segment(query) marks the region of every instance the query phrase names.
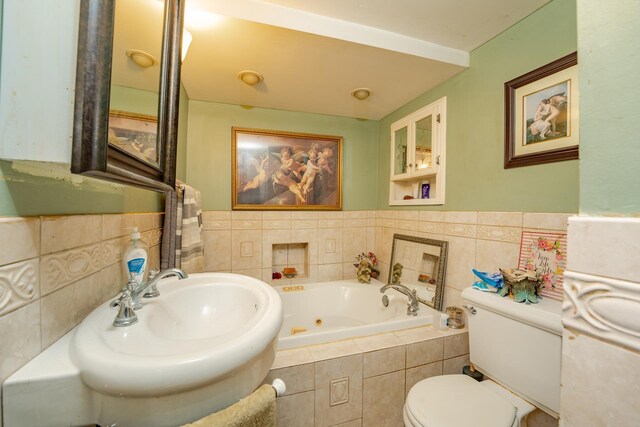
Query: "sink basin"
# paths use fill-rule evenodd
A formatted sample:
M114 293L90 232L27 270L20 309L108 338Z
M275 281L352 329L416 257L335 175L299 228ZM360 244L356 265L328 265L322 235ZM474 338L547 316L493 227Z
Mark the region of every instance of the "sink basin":
M209 384L239 369L269 348L272 362L275 354L274 342L283 320L280 298L270 286L256 279L234 274L204 273L190 275L188 279L168 278L159 282L160 297L152 299L145 299L143 309L136 311L139 323L126 327L116 327L112 325L116 310L105 303L90 314L77 328L70 344L70 358L78 368L82 379L90 388L103 393L126 397L160 396L193 389Z

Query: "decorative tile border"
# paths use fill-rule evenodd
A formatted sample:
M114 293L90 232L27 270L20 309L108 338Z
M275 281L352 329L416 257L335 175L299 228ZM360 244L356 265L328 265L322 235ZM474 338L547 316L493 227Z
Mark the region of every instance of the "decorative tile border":
M637 314L640 310L640 285L637 283L572 272L565 272L563 315L563 323L565 327L593 336L602 340L628 348L640 352L640 325Z
M477 226L472 224L448 223L444 223L444 235L472 238L476 238Z
M23 306L37 299L39 295L38 276L39 264L37 259L25 261L0 267L0 316Z
M520 243L521 233L521 229L513 227L504 227L483 225L479 225L477 231L477 239L500 241L514 243Z
M40 278L42 294L46 295L71 283L98 271L103 267L103 246L101 243L51 254L41 257L41 265Z
M149 248L157 245L161 244L162 234L162 229L155 229L142 233L141 238L147 245Z

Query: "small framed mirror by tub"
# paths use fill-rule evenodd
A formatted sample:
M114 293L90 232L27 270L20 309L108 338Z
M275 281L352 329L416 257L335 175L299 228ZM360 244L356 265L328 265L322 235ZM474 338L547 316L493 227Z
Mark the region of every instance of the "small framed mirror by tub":
M144 0L138 1L114 0L81 0L80 9L73 142L71 172L162 192L173 192L175 184L176 154L184 0Z
M422 287L427 289L427 293L430 297L424 303L439 311L442 309L446 270L448 246L448 242L444 241L399 234L394 234L392 248L388 283L401 283L410 288Z

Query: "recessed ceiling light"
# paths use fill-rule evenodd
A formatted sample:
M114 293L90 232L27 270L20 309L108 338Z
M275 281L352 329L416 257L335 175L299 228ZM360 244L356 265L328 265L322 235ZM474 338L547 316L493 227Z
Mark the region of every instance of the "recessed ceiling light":
M154 56L144 51L139 50L135 49L126 49L126 55L137 65L142 68L148 68L152 66L157 65L159 62Z
M368 98L371 94L372 93L370 89L366 88L356 88L358 89L354 89L351 93L352 96L359 100L364 100Z
M260 74L254 71L250 70L245 70L238 73L238 78L244 82L245 84L253 86L259 83L263 80L263 76Z

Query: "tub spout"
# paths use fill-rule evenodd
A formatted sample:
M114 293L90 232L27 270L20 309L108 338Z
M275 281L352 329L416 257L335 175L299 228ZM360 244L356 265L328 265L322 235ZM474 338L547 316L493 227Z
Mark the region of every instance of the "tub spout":
M388 284L380 288L380 292L384 293L390 288L395 290L405 295L409 298L407 305L407 315L412 316L416 316L418 312L419 307L418 306L419 300L417 296L416 290L412 290L405 286L399 283L395 283L391 284Z

